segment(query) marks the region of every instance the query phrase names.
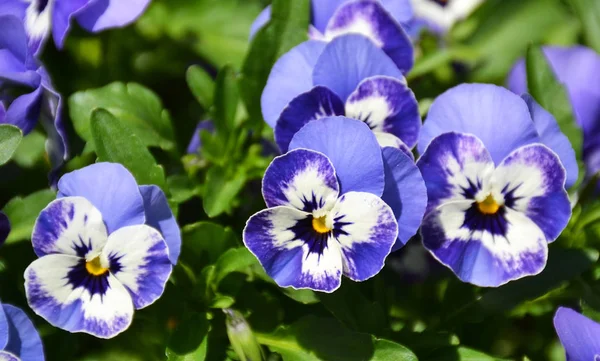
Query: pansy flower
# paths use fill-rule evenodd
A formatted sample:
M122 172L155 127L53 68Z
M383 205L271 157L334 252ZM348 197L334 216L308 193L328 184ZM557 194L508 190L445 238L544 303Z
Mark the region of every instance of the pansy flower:
M1 0L0 5L0 14L11 14L17 16L25 25L31 50L36 54L41 50L44 43L51 33L57 47L62 49L66 37L70 30L72 20L75 19L79 25L88 31L96 33L108 29L126 26L136 20L144 11L151 0L132 0L122 1L100 0Z
M62 176L58 184L58 198L47 206L40 214L35 224L32 236L34 251L40 257L25 270L25 287L29 304L36 313L55 326L73 332L84 332L103 338L110 338L125 330L131 323L134 310L148 306L161 296L172 269L172 264L176 263L181 244L179 229L162 191L157 186L138 186L132 175L121 164L109 163L97 163Z
M468 17L484 0L412 0L412 4L414 9L414 18L411 27L416 28L420 25L429 29L438 34L444 34L451 29L455 23Z
M554 326L561 342L566 352L566 359L569 361L600 361L600 324L595 322L573 310L565 307L560 307L557 311L554 318Z
M582 46L564 47L547 46L542 49L559 81L563 83L567 89L577 123L583 129L584 141L583 156L589 176L600 172L600 55L593 50ZM519 60L508 76L508 88L519 95L527 91L527 80L524 60Z
M424 184L418 170L410 158L398 149L388 147L382 151L374 135L363 122L342 117L328 117L309 123L298 132L291 141L289 152L274 159L264 175L262 193L268 208L253 215L248 221L243 233L244 243L257 258L271 277L282 287L307 288L331 293L339 287L342 274L355 281L363 281L376 275L381 269L387 256L396 242L398 248L415 233L419 225L426 201ZM395 216L393 207L399 212Z
M14 306L6 304L0 304L0 361L45 361L42 342L38 333L33 324L26 314L20 309Z
M412 148L416 143L421 125L417 102L413 93L408 87L402 73L390 59L369 40L359 35L344 35L328 43L317 41L309 41L298 45L278 60L272 70L262 95L261 102L264 119L270 126L275 128L275 139L282 152L286 152L293 135L310 121L329 116L342 115L365 122L373 131L382 145L403 148Z
M554 119L530 98L525 100L504 88L483 84L464 84L448 90L434 101L424 125L418 147L425 152L417 162L427 186L428 204L421 231L424 245L440 262L448 267L462 280L476 285L494 287L515 279L541 272L547 261L548 243L555 240L567 224L571 214L570 204L565 188L565 179L576 179L577 171L573 149L559 129Z
M312 0L311 4L312 24L308 32L311 39L318 40L330 41L338 36L348 34L360 34L367 37L387 54L403 72L407 72L413 67L413 47L410 39L402 25L407 26L413 17L413 11L409 0ZM261 12L251 27L251 37L268 22L271 16L271 7L269 6Z
M0 124L11 124L20 128L25 135L29 133L40 123L48 135L46 147L53 169L50 177L52 181L56 172L67 158L66 132L61 118L62 104L61 96L54 89L46 71L33 56L28 48L26 35L23 25L19 19L11 15L0 15Z

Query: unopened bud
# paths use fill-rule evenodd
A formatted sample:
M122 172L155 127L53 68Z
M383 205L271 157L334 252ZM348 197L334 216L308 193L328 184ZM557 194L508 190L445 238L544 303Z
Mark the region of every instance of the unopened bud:
M240 312L232 309L223 309L223 311L226 315L226 328L229 339L233 349L239 357L241 361L264 361L264 356L260 345L254 335L250 326Z

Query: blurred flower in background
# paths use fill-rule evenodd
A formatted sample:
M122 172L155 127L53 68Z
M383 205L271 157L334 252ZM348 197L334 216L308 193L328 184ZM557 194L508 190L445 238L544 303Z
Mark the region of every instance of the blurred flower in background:
M443 34L450 30L455 23L468 17L484 0L411 0L414 11L414 16L412 28L418 28L422 25L435 33Z
M28 316L20 309L11 305L5 304L0 304L0 360L5 361L45 361L43 346L40 336Z
M100 0L1 0L0 5L0 14L11 14L16 16L24 22L30 48L36 54L42 50L44 43L51 34L57 47L62 48L71 26L72 18L76 19L80 26L91 32L99 32L106 29L125 26L136 20L144 11L151 0L134 0L122 1Z

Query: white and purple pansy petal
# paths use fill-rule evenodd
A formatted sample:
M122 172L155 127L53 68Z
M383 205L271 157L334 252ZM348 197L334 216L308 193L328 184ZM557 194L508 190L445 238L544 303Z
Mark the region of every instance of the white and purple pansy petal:
M276 123L285 107L297 96L313 88L313 83L312 76L315 65L326 44L322 41L311 40L302 43L295 47L278 59L271 70L267 83L261 96L261 107L263 116L265 120L271 127L275 127Z
M33 324L25 312L18 308L13 306L4 304L0 306L4 310L9 328L8 337L8 342L2 351L17 355L19 361L43 361L45 360L42 342L40 337Z
M408 87L404 79L400 79L383 76L375 76L363 80L347 100L345 106L345 116L364 121L373 131L390 133L397 137L410 148L414 147L417 142L421 124L421 120L417 101L413 93Z
M396 218L398 225L398 237L391 251L394 251L405 245L411 237L415 235L421 224L427 205L427 190L422 176L418 168L411 157L396 148L388 147L382 148L386 181L382 198L391 208Z
M494 164L489 153L481 141L476 136L458 133L445 133L433 139L424 154L416 161L427 187L428 203L426 214L430 212L443 203L475 198L483 187L488 185L484 182L490 177L494 170Z
M21 361L20 359L13 354L5 351L0 351L0 361Z
M332 292L340 286L343 266L340 246L332 237L330 229L325 222L329 221L323 217L316 218L311 214L288 206L278 206L258 212L249 218L243 233L243 240L245 245L257 258L267 273L281 287L292 287L298 289L306 288L326 292Z
M332 238L327 243L339 243L343 256L343 274L354 281L363 281L376 275L383 268L385 260L396 240L398 233L398 225L392 209L380 198L370 193L362 192L348 192L341 196L328 217L332 218L331 232Z
M529 94L523 94L522 97L529 109L533 121L541 142L557 154L563 166L565 167L567 176L566 181L566 188L571 187L577 180L579 171L577 162L575 152L568 138L562 132L555 118L535 101Z
M158 187L154 185L146 185L139 188L143 198L146 218L146 224L158 230L164 239L168 247L169 254L169 258L172 264L176 265L181 251L181 232L179 227L163 191Z
M310 121L330 116L344 115L344 104L335 93L323 86L316 86L308 92L301 94L292 100L283 111L276 124L274 133L277 144L282 152L287 152L289 144L294 135L306 124Z
M131 323L134 311L132 298L127 289L111 273L100 264L99 257L91 261L71 255L51 254L35 260L25 271L25 289L29 305L34 311L53 325L71 332L85 332L100 338L111 338L127 329Z
M572 361L596 361L600 360L600 324L569 308L559 307L554 317L554 325L560 341L564 348L567 360Z
M540 144L534 144L517 149L501 162L493 173L491 181L496 190L500 191L504 206L524 214L536 224L543 232L548 242L555 240L566 226L571 216L571 208L567 192L564 188L565 180L565 170L556 154L547 147Z
M504 88L489 84L462 84L447 91L434 100L421 131L418 146L419 153L423 154L427 146L433 139L441 134L449 132L461 132L475 135L481 140L490 154L495 164L499 163L511 152L518 147L540 141L528 108L524 101L517 95ZM501 133L497 129L502 129Z
M98 255L106 242L108 233L101 214L88 200L82 197L66 197L52 201L39 215L34 226L32 237L32 242L35 253L40 257L50 254L58 253L86 258Z
M160 297L164 291L167 282L172 270L172 265L169 259L169 250L166 242L157 230L147 225L135 225L121 228L111 234L100 256L100 262L105 269L109 269L111 274L129 291L133 300L134 308L140 309L150 305Z
M380 48L384 50L403 73L407 73L412 67L414 62L412 42L401 26L384 7L380 2L372 0L353 0L345 3L338 8L329 21L324 34L326 39L331 40L338 36L345 34L359 34L368 38Z
M263 196L268 207L283 206L289 206L305 212L319 212L325 209L330 209L338 197L339 189L335 170L329 159L321 153L305 149L295 149L274 159L267 169L263 178L262 187Z
M102 215L109 234L121 227L145 223L144 201L135 178L127 169L120 164L103 162L90 165L84 168L66 174L58 181L58 198L74 196L84 197L98 209Z
M387 54L366 37L356 34L348 34L337 37L327 44L314 65L314 69L312 73L312 85L322 85L333 91L345 103L350 95L364 79L375 76L387 76L401 80L405 79L403 74L393 61L389 58Z
M364 122L339 116L324 118L310 122L293 136L289 149L301 148L314 150L323 154L331 161L335 170L338 180L341 194L351 191L369 192L381 197L385 183L382 155L380 147L375 136Z
M390 147L400 150L408 156L414 161L414 155L409 147L405 144L397 137L389 133L374 131L376 138L381 147L381 148Z

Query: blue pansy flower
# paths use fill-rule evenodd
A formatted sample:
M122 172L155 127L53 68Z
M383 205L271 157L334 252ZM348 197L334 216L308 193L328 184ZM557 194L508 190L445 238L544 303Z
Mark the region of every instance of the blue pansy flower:
M330 41L338 36L348 34L360 34L365 36L386 52L403 72L407 72L412 68L414 60L412 43L403 26L408 26L413 16L412 8L409 0L313 0L311 4L311 25L308 32L311 39ZM256 32L268 22L271 16L271 7L269 6L262 11L252 25L250 32L252 37Z
M593 50L583 46L563 47L547 46L542 49L559 81L564 84L568 92L576 120L583 131L584 141L583 156L589 177L600 172L600 55ZM527 92L527 80L524 60L519 60L511 71L507 81L509 89L518 94Z
M275 139L282 152L287 151L290 142L295 133L310 121L329 116L342 115L363 121L373 130L382 145L403 148L411 148L416 144L421 124L417 101L413 93L408 87L402 73L390 59L369 40L359 35L347 35L336 38L330 43L311 41L300 44L278 60L272 70L261 98L263 117L270 126L275 128Z
M569 361L600 361L600 324L595 322L573 310L565 307L560 307L557 311L554 318L554 326L561 342L566 352L566 359Z
M442 263L451 269L461 280L481 286L498 286L512 280L541 272L547 261L548 243L556 239L567 224L572 213L565 187L565 179L576 180L577 168L573 150L551 116L529 97L524 99L501 87L483 84L464 84L451 89L440 96L433 103L421 134L418 147L424 151L417 164L421 171L427 187L428 205L421 232L425 247Z
M435 33L442 35L449 31L455 23L468 17L484 0L411 0L414 11L414 17L409 25L413 29L427 28Z
M41 51L43 44L51 34L57 47L62 48L71 25L71 21L75 19L81 27L91 32L99 32L106 29L126 26L137 19L144 11L151 0L132 0L122 1L100 0L0 0L0 14L11 14L17 16L25 25L30 47L35 54Z
M66 160L67 156L66 132L61 118L62 106L61 96L54 90L47 72L37 61L28 49L25 31L21 22L18 18L10 15L1 15L0 20L0 123L14 125L20 128L24 134L28 134L40 123L48 134L46 149L53 167L52 178L60 165Z
M342 117L329 117L308 123L292 139L289 152L274 159L264 175L262 193L268 208L253 215L248 221L243 233L244 243L257 258L271 277L282 287L307 288L331 293L340 286L342 274L355 281L363 281L377 274L381 269L387 256L394 246L400 248L418 229L426 201L424 182L411 158L396 148L389 147L381 149L374 135L363 122Z
M22 310L14 306L6 304L0 304L0 361L45 361L42 342L40 337L32 322Z
M62 176L58 184L58 198L47 206L40 214L35 224L32 239L34 250L39 258L30 265L25 272L25 287L29 304L34 311L53 325L72 332L84 332L103 338L110 338L127 329L132 320L134 310L148 306L161 296L172 269L178 258L181 245L180 232L163 192L157 186L139 186L131 174L121 164L107 163L97 163Z

